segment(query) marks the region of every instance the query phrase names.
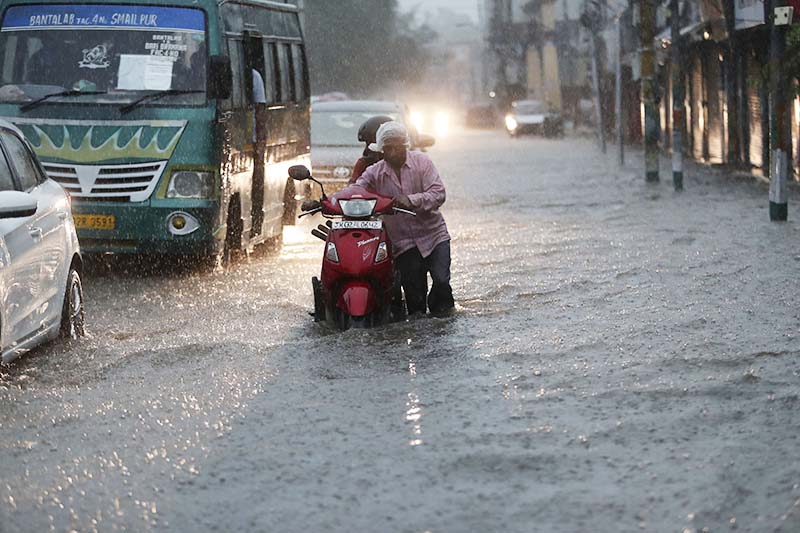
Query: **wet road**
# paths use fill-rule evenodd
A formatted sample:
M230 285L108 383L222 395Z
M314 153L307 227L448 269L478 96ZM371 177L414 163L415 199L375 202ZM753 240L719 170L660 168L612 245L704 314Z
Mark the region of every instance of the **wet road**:
M453 273L458 312L448 319L428 318L369 331L327 332L310 322L310 278L318 269L322 246L301 227L287 230L282 253L260 253L223 274L184 272L97 271L86 282L91 339L45 347L0 372L0 531L403 531L799 531L800 523L800 225L768 223L766 187L695 170L683 194L673 194L669 180L648 187L635 169L620 170L599 155L590 140L509 139L496 132L465 132L444 140L432 153L449 190L444 213L453 237Z

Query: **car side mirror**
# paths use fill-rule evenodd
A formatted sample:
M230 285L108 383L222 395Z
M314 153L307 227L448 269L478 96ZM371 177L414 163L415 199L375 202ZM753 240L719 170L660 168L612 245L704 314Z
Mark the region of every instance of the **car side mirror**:
M207 88L208 96L213 99L226 99L230 98L232 91L232 72L230 60L227 56L217 55L209 57L208 87Z
M299 181L303 181L311 178L311 174L308 168L303 165L296 165L289 168L289 176L294 180Z
M417 143L420 148L428 148L434 146L436 142L436 138L431 135L425 134L419 134L418 136Z
M32 216L37 212L38 206L37 202L30 194L18 191L0 191L0 219L21 218Z

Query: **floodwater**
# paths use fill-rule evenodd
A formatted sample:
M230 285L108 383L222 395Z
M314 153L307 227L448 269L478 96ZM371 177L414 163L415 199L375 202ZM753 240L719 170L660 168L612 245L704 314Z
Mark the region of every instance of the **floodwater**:
M670 180L645 185L637 153L621 171L586 138L511 140L497 132L456 132L430 151L449 189L444 211L453 239L453 284L459 310L449 319L425 318L375 329L335 333L313 324L310 279L318 270L323 246L307 233L319 220L286 230L282 252L261 252L221 274L159 266L146 272L119 264L97 269L85 280L90 339L45 346L0 371L0 531L429 531L800 531L800 234L796 213L800 195L793 191L788 224L769 223L765 185L692 168L683 194L673 193Z

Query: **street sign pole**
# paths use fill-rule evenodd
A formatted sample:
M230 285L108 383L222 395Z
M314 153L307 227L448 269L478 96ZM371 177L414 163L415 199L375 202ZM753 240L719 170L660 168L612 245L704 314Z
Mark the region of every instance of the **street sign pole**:
M769 212L771 221L786 221L788 217L788 194L787 185L789 177L789 162L788 158L790 133L787 121L788 116L786 75L783 71L784 57L786 42L786 29L791 21L791 9L786 15L784 0L773 0L768 11L771 38L770 55L770 70L772 99L770 136L773 140L771 155L770 171Z
M672 94L672 114L673 120L672 129L673 133L672 156L673 184L676 191L683 191L683 141L685 98L685 93L682 63L682 52L680 38L679 4L678 0L671 0L670 8L671 12L671 68L673 89Z
M623 40L622 21L620 16L617 20L618 44L617 48L616 69L615 92L615 108L618 152L618 164L623 167L625 161L624 152L624 142L623 127L624 123L622 99L622 71L623 49Z

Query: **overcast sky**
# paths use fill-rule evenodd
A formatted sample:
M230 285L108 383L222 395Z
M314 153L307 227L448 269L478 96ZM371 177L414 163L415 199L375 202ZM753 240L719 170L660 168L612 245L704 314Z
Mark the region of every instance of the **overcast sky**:
M419 6L419 9L425 11L437 9L439 7L446 7L454 11L466 13L477 23L478 0L399 0L399 5L402 10L407 11Z

